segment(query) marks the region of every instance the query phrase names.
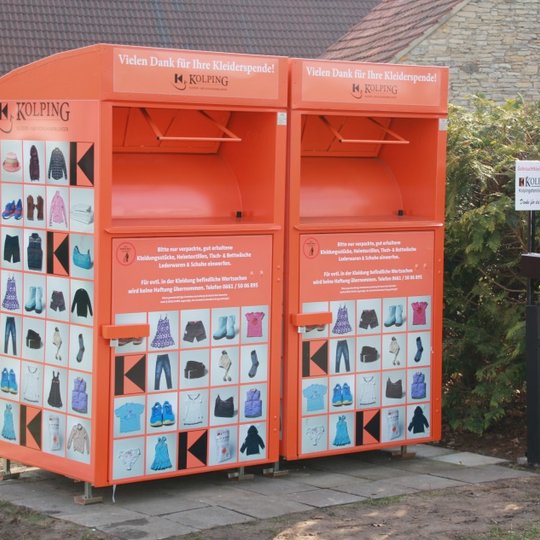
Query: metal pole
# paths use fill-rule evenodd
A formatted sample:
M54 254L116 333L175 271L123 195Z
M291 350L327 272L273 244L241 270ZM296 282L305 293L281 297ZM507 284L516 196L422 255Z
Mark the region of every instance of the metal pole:
M530 211L528 217L528 249L529 253L534 253L536 248L535 241L536 230L535 215L535 211ZM527 281L527 305L534 305L534 289L533 278L529 277Z

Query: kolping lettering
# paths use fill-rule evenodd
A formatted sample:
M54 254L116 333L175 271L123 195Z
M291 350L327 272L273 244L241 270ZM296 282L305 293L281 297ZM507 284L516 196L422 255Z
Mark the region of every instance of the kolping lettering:
M30 118L57 118L65 122L69 121L70 113L69 102L56 102L34 101L32 102L16 102L16 119L24 121Z

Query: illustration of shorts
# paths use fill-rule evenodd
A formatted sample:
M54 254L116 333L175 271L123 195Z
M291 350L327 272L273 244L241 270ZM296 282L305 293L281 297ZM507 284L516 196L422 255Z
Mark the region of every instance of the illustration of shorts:
M372 309L368 310L363 310L361 316L360 320L359 327L363 329L367 329L369 328L373 329L377 327L379 323L378 322L376 311Z
M206 333L204 325L202 321L190 321L186 324L185 331L183 337L183 341L193 342L196 338L197 342L199 342L207 338Z
M16 263L20 263L20 254L19 237L17 236L6 235L4 245L4 260L8 262Z
M53 291L51 297L50 308L55 311L63 311L66 309L65 304L64 296L62 291Z

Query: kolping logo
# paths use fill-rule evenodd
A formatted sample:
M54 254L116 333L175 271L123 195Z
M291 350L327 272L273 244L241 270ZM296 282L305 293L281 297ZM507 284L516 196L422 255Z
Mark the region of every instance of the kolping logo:
M177 89L181 91L185 90L187 86L184 80L184 75L175 73L174 75L174 79L173 86Z
M357 83L353 83L352 86L352 91L351 93L354 98L358 99L362 99L363 95L363 90L361 89L361 85Z
M13 128L13 118L9 112L9 108L8 104L0 103L0 131L7 134L11 132ZM8 124L9 121L9 126Z
M370 98L382 98L391 99L397 97L399 91L397 85L380 83L353 83L351 95L356 99Z
M229 85L229 77L225 75L204 74L192 73L174 73L173 85L177 90L182 91L186 90L187 88L202 89L216 89L225 90Z

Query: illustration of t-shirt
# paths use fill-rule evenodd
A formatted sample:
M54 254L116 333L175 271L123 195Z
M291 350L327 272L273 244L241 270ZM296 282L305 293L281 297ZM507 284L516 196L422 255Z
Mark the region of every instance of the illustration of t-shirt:
M265 313L261 312L250 312L245 314L247 321L247 337L262 337L262 323Z
M375 383L375 377L362 377L360 384L359 393L359 405L368 405L376 403Z
M425 302L416 302L412 303L413 315L413 320L412 325L426 325L426 309L429 303Z
M137 403L131 403L129 402L115 409L115 414L120 420L120 433L128 433L141 430L141 423L140 421L141 415L144 411L144 405Z
M323 385L319 384L312 384L303 390L303 394L307 401L307 405L306 410L309 412L323 410L325 407L324 399L327 392L327 387Z

